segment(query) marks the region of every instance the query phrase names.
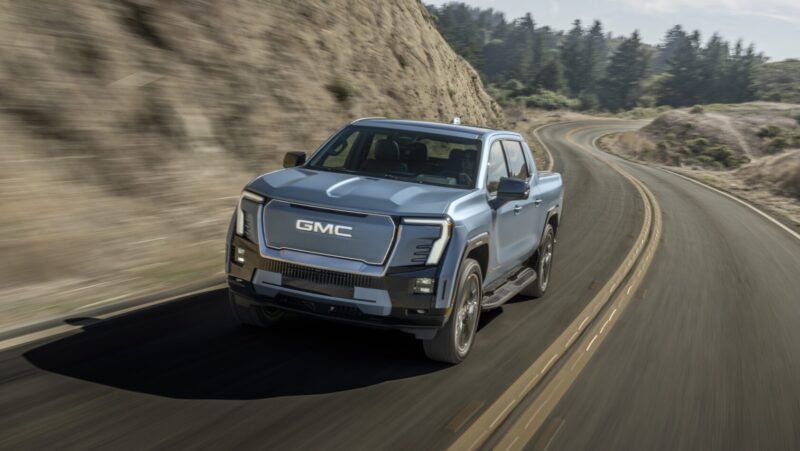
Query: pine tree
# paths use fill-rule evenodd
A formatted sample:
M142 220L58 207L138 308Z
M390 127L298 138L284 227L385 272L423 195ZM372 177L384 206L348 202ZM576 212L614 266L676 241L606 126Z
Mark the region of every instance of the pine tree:
M592 93L596 93L598 84L603 75L605 68L607 56L607 46L601 22L596 20L584 38L583 49L583 66L584 80L582 90Z
M582 43L583 31L580 20L573 21L573 27L566 36L561 48L561 61L563 66L568 88L570 93L575 96L581 92L584 86L584 67L582 63L583 52L582 47Z
M539 72L536 79L536 86L540 89L544 89L557 92L565 89L565 84L564 71L559 58L553 57L552 56Z
M623 41L612 56L606 71L606 75L600 86L600 100L603 107L609 110L614 111L633 108L636 104L641 94L641 84L648 71L649 61L649 55L642 46L639 32L635 31L631 36Z
M734 55L732 57L727 80L727 87L729 90L729 97L727 101L737 103L750 101L755 98L756 89L755 87L756 67L761 61L761 56L756 54L753 44L745 50L741 41L738 41L735 47Z
M730 51L728 43L723 40L716 32L710 39L700 54L701 56L699 74L700 82L699 99L701 103L709 103L722 102L726 94L727 89L726 82L726 74L728 70L729 57Z
M513 23L512 29L506 41L508 52L512 62L509 72L509 78L520 80L532 91L533 89L533 45L535 30L535 24L530 14L524 16Z
M678 40L673 55L669 60L667 74L660 87L658 103L677 107L696 104L700 102L701 75L700 68L700 33L696 30L694 33Z
M683 29L681 25L676 25L666 32L664 39L664 43L658 47L658 52L653 65L653 72L657 74L666 71L668 68L668 62L673 56L680 42L687 38L687 34Z

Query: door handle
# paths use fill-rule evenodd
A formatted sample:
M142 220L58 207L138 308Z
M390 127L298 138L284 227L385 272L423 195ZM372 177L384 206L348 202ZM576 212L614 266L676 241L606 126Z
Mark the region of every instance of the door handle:
M517 205L514 207L514 211L515 215L520 213L523 207L521 205Z
M541 199L535 199L534 201L534 205L537 206L538 206L544 201Z

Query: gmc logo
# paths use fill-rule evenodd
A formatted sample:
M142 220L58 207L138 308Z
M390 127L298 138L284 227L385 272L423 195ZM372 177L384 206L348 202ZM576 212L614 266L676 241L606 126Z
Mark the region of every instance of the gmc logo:
M353 236L347 232L351 232L353 228L348 226L341 225L337 225L330 223L325 224L315 221L300 219L296 220L296 229L302 231L327 234L332 235L351 238Z

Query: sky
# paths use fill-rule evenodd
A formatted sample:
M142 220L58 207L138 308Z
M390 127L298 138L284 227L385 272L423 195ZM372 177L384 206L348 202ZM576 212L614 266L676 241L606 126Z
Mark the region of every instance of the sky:
M689 30L700 30L705 42L715 31L731 42L741 38L746 43L755 43L757 50L763 52L774 62L789 58L800 58L800 0L459 0L470 5L493 9L505 13L507 19L512 19L531 12L537 24L550 26L556 29L569 29L574 19L581 19L586 25L599 18L608 32L627 35L638 29L646 43L658 44L668 29L679 23ZM449 0L423 0L438 6Z

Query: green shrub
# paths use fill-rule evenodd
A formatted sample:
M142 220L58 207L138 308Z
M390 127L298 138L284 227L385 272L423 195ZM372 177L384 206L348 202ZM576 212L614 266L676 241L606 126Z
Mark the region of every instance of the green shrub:
M727 146L723 145L718 145L716 146L709 147L704 150L704 154L712 158L716 161L721 163L727 166L727 160L733 156L733 154Z
M599 99L597 95L592 93L584 92L580 94L578 99L579 103L579 108L584 111L594 111L599 109L600 107Z
M790 145L790 140L783 136L776 136L778 137L771 138L768 142L766 147L766 151L771 154L778 153L782 151Z
M773 138L779 136L782 132L782 128L772 125L767 125L769 126L764 126L759 129L756 134L758 137L765 138Z
M719 165L719 163L711 157L706 155L701 155L696 158L696 160L700 165L705 166L710 166Z
M658 161L665 162L669 160L670 155L669 153L670 147L668 143L662 141L657 144L655 153Z
M706 138L697 138L686 141L687 146L694 154L698 155L704 153L706 149L710 144Z
M650 95L643 95L637 102L638 106L644 108L656 108L657 100L656 96Z
M542 108L547 110L568 109L574 109L578 107L579 103L577 100L567 97L562 94L556 92L545 90L539 91L539 93L523 97L526 107L531 108Z
M748 156L740 154L735 154L731 156L726 160L726 166L730 168L736 168L741 166L750 162L750 158Z
M352 86L345 80L341 78L336 78L333 82L326 86L329 92L335 97L338 102L342 103L346 102L353 96L355 92Z
M516 79L509 79L500 86L500 88L508 92L511 96L519 96L525 93L527 87L523 83Z
M690 114L704 114L705 110L704 110L703 106L699 105L694 105L689 111Z

